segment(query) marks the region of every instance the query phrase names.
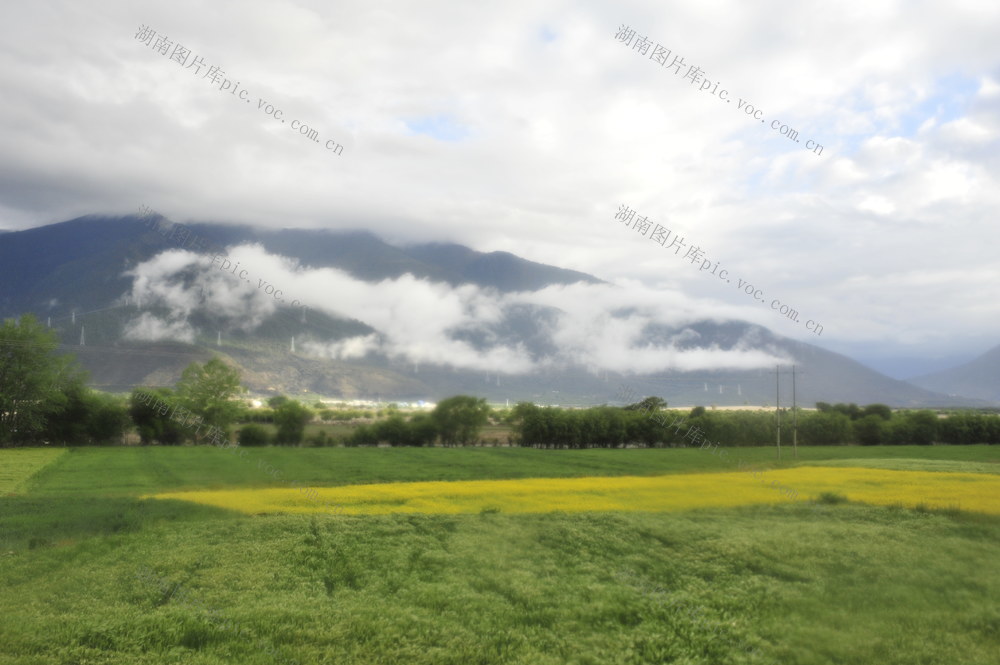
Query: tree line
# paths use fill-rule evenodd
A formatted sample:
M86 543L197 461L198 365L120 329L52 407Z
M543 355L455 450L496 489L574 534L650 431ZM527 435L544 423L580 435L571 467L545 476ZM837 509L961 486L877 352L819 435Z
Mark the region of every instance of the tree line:
M0 324L0 446L51 443L70 445L100 445L121 443L126 433L134 428L142 444L227 443L233 439L233 424L244 423L235 435L240 445L301 445L307 424L317 416L311 408L283 396L271 397L268 410L251 410L239 399L246 393L238 371L217 358L187 367L175 387L139 388L123 399L94 391L85 385L86 375L69 356L55 355L59 340L31 315ZM688 410L668 410L666 401L654 396L624 407L600 406L583 409L544 408L524 401L508 411L494 413L483 398L459 395L440 401L431 412L406 416L390 407L387 418L358 426L338 441L322 430L309 442L319 446L340 442L350 446L392 445L396 446L463 445L477 442L482 428L492 419L506 423L511 431L510 443L522 446L556 448L701 446L707 441L728 446L763 446L775 443L779 415L771 411L710 411L701 406ZM894 411L887 405L830 404L819 402L815 411L780 411L784 441L791 443L793 422L798 442L803 445L955 444L1000 443L1000 416L965 411L949 413L945 419L928 410ZM273 431L253 420L272 423Z
M185 369L175 387L136 388L125 398L103 394L85 386L86 375L69 355L57 355L58 338L29 314L16 320L8 319L0 327L0 442L1 446L49 444L80 445L122 444L125 434L134 428L142 444L179 445L186 443L228 445L234 435L241 446L302 444L306 426L318 413L297 401L278 395L268 400L269 409L251 410L241 398L247 391L237 370L216 357L203 364L193 363ZM348 445L374 445L385 441L395 445L457 445L475 442L491 411L485 399L461 395L440 401L432 412L407 418L391 407L388 418L358 427L342 441ZM349 418L371 417L376 414L365 411L347 411ZM334 442L323 431L312 443L323 445ZM335 413L325 409L318 416L338 420ZM233 426L241 421L244 425L235 433ZM272 424L274 429L261 426L260 421Z
M1000 444L1000 416L962 411L948 414L944 419L931 410L894 411L885 404L858 405L817 403L815 411L783 409L779 411L707 410L699 405L688 411L666 410L667 403L658 397L650 397L641 402L622 407L603 406L573 410L539 406L525 402L515 405L508 419L516 435L515 441L521 446L561 448L622 447L678 447L701 446L706 441L720 443L725 446L763 446L775 444L780 416L783 442L791 445L794 434L800 445L929 445L934 443L957 444Z

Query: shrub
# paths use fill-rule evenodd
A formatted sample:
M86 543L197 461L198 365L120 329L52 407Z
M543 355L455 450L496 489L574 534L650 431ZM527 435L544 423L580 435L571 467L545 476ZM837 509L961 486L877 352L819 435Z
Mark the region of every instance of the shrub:
M817 500L818 503L829 504L834 505L848 502L848 498L840 493L832 492L822 492L819 496Z
M271 439L270 435L267 429L259 425L249 424L241 428L238 435L238 441L241 446L263 446L269 444Z
M371 426L361 425L355 429L347 439L346 445L350 447L361 446L372 446L377 445L378 441L376 434Z
M319 447L328 446L333 444L333 440L325 430L320 429L308 438L308 443L313 446Z
M275 409L274 420L278 430L275 437L275 443L286 445L297 445L302 442L306 423L312 418L312 411L296 401L286 401Z
M189 431L182 429L178 422L170 418L167 414L171 413L176 404L174 392L168 388L154 388L156 389L134 390L130 397L129 413L138 430L142 444L148 444L154 441L166 445L179 445L186 437ZM163 413L163 407L157 407L157 400L169 408ZM140 397L144 392L148 396Z
M60 393L56 394L52 402L52 409L40 434L42 440L69 445L103 445L120 444L124 434L131 424L128 408L118 399L89 389L80 383L70 385Z

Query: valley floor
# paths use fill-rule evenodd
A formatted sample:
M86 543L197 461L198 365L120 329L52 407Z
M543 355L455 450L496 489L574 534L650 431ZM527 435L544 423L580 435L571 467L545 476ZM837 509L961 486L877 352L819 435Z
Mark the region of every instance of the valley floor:
M243 458L212 448L107 448L0 450L0 663L173 663L640 664L995 663L1000 649L1000 570L1000 448L979 446L800 448L798 460L775 461L774 449L734 449L753 473L694 449L549 451L517 449L250 449Z

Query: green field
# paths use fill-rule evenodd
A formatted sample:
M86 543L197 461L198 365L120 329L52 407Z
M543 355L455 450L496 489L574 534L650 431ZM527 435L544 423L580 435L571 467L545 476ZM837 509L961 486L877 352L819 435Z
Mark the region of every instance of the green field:
M512 448L249 448L242 459L227 451L202 447L141 447L0 451L0 663L319 663L480 664L519 663L640 664L999 663L1000 659L1000 518L972 513L802 502L668 513L611 511L579 513L436 515L248 515L180 501L140 500L143 494L200 489L286 487L289 480L320 486L412 481L644 475L733 471L736 465L696 449L580 450L555 451ZM983 446L801 447L797 463L788 449L778 465L774 449L737 448L731 457L777 469L803 463L946 472L1000 473L1000 448Z

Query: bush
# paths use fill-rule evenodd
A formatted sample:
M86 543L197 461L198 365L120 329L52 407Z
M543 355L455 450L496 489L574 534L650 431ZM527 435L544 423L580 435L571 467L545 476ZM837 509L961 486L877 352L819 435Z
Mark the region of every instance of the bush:
M377 445L379 441L376 434L371 426L361 425L355 429L347 439L346 445L350 447L361 446L372 446Z
M386 419L373 424L374 435L379 442L386 442L392 445L405 445L407 442L407 424L400 415L392 415Z
M168 416L176 405L176 396L170 388L153 388L155 389L134 390L130 397L129 413L137 428L142 445L156 442L166 445L178 445L182 443L191 431L182 429L179 423ZM157 407L158 403L163 404L166 408L162 406Z
M320 429L308 438L307 442L312 446L321 447L333 445L334 441L324 429Z
M248 409L245 411L244 418L244 422L259 423L273 423L274 414L274 410L269 408L263 407L265 408Z
M822 492L819 496L817 500L818 503L833 505L847 503L848 499L845 495L834 492Z
M296 401L286 401L275 409L274 420L278 428L275 438L276 443L284 445L297 445L302 442L306 423L310 421L313 415L311 410Z
M241 428L238 435L238 441L241 446L261 446L268 445L272 439L267 429L259 425L249 424Z
M429 414L420 413L413 416L408 424L408 445L417 446L419 447L433 445L438 435L437 426Z
M105 445L120 444L125 431L130 427L131 422L128 409L119 399L90 389L80 384L72 384L53 397L52 408L40 433L41 440L68 445Z

